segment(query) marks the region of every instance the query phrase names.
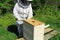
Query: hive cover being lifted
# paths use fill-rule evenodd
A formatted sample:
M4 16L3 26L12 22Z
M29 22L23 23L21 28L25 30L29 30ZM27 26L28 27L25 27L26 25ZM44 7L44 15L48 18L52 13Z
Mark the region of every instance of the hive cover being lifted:
M34 26L36 26L40 25L45 24L45 23L32 19L28 19L24 21Z

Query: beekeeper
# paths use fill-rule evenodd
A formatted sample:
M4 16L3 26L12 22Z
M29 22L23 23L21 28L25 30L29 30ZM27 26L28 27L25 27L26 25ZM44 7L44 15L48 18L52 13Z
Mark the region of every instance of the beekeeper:
M17 2L14 7L13 12L14 16L16 19L18 30L19 35L20 37L23 36L23 20L29 19L33 17L32 6L31 8L31 3L29 3L33 0L17 0Z

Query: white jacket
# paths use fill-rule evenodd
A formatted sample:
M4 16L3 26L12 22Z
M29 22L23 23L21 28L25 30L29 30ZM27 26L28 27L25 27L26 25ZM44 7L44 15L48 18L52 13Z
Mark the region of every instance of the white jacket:
M33 17L33 13L32 8L30 3L29 6L26 8L24 8L19 5L17 4L19 3L16 3L13 10L14 17L18 19L17 22L17 23L22 24L24 22L19 20L19 19L23 19L23 20L27 18L32 18Z

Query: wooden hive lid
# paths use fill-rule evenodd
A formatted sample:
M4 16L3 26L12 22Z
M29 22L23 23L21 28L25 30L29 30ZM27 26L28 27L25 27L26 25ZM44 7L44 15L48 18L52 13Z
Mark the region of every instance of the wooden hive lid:
M43 22L38 21L34 19L28 19L24 21L34 26L36 26L44 24Z

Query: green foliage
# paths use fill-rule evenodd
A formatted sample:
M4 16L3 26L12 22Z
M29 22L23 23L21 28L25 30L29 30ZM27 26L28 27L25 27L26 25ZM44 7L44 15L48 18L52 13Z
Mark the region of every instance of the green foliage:
M60 25L59 26L60 22L59 22L60 18L59 18L60 17L60 10L58 10L57 5L51 6L48 5L47 6L45 5L44 8L40 9L34 11L35 15L34 18L38 20L40 20L48 24L50 24L52 28L53 26L56 26L57 27L57 25L59 25L58 27L60 27ZM59 20L58 19L59 19Z
M60 33L56 35L50 39L48 40L60 40Z
M15 1L11 0L1 0L0 3L0 15L4 14L8 12L11 12L15 3Z
M0 25L1 27L0 28L4 28L4 29L8 27L9 25L13 25L16 24L15 20L12 14L8 13L10 14L5 14L5 15L0 17Z
M0 40L16 40L17 37L16 36L14 33L11 33L5 30L0 28Z
M16 23L14 18L12 14L8 13L8 14L3 15L5 16L0 16L0 39L3 40L16 40L17 38L16 34L12 33L7 30L8 26L13 25L17 24Z

